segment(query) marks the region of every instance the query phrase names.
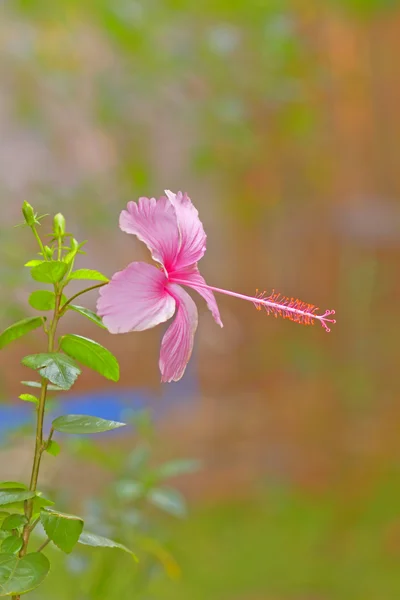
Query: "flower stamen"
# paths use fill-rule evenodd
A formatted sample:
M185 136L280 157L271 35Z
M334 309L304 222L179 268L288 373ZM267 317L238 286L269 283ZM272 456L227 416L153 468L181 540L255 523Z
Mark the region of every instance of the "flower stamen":
M291 298L283 296L274 290L268 297L266 291L260 292L257 288L255 298L253 302L256 309L261 311L262 307L268 315L272 313L276 318L281 317L305 325L313 325L317 319L328 333L330 329L327 323L336 323L335 319L327 318L335 314L335 310L327 310L324 314L320 315L316 314L319 309L314 305L295 298Z

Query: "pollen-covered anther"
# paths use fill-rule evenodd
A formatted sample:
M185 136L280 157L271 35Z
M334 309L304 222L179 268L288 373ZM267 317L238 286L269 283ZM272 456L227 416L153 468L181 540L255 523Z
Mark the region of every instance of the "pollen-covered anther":
M273 290L271 294L267 296L265 291L261 292L256 289L256 296L257 300L254 304L258 310L264 309L267 313L275 316L275 318L281 317L305 325L313 325L317 319L328 333L330 329L326 323L334 323L337 321L327 318L336 313L334 310L328 310L322 315L315 314L318 309L316 306L292 297L291 298L283 296Z

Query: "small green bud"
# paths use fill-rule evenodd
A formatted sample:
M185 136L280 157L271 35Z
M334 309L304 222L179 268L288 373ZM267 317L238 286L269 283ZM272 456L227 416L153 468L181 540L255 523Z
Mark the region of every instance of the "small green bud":
M66 222L64 216L60 213L59 213L55 215L53 222L53 232L56 238L62 238L65 236L66 226Z
M79 249L79 242L74 238L71 239L71 243L70 245L71 251L74 251L76 253Z
M44 246L44 253L46 258L51 259L52 259L53 254L53 250L49 247L48 246Z
M25 219L26 224L31 227L35 225L37 222L35 213L33 207L27 202L25 200L22 206L22 212Z

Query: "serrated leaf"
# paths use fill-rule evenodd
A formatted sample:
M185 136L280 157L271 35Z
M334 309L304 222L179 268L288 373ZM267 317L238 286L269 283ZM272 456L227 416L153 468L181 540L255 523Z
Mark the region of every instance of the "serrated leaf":
M70 553L78 541L83 529L84 520L76 516L62 513L48 509L41 511L40 520L47 535L51 541L65 553Z
M39 399L35 396L31 394L20 394L18 398L26 402L29 402L37 404L39 403Z
M46 261L36 259L34 259L29 261L23 266L28 267L33 267L37 266L41 264Z
M99 282L109 282L108 278L97 270L85 269L79 269L70 274L70 279L101 281Z
M68 356L58 353L43 353L26 356L22 360L22 364L26 366L39 371L40 375L47 379L54 384L63 390L67 390L71 388L81 371L79 367L73 359Z
M68 269L68 265L61 261L45 261L31 269L31 274L33 279L39 282L53 284L57 283L62 280L66 273Z
M117 360L113 354L105 348L96 342L87 338L73 334L67 334L61 338L60 345L61 349L68 355L88 367L94 370L106 378L115 381L119 381L119 365Z
M41 388L42 384L40 382L30 381L21 381L22 384L27 386L30 387L37 388ZM64 391L60 387L50 384L48 384L47 389L50 391Z
M106 329L106 328L103 324L102 320L96 313L89 309L76 305L68 305L68 309L70 309L84 316L93 322L100 327L104 329Z
M78 541L80 544L89 546L94 547L113 548L117 548L122 550L130 554L137 560L136 557L132 551L124 545L107 538L91 533L85 530L81 535Z
M0 490L0 506L12 504L16 502L20 502L34 497L35 493L28 490L22 490L17 488L11 489Z
M23 594L32 590L42 583L49 571L50 567L49 561L43 553L32 553L28 554L22 558L10 553L0 553L0 597Z
M147 497L150 503L164 511L174 516L182 518L182 517L186 516L187 511L186 502L182 494L173 488L162 487L150 489Z
M56 298L55 293L49 290L36 290L30 295L29 299L29 303L34 309L38 310L47 311L55 309L55 304ZM64 303L66 301L66 297L62 295L61 303Z
M22 538L12 535L10 535L4 539L1 545L1 551L5 553L16 554L20 551L23 545L23 541Z
M60 453L60 447L58 443L53 440L50 440L50 441L46 447L46 452L55 457Z
M56 431L73 434L89 434L100 433L112 430L127 425L124 423L112 421L92 416L84 415L65 415L57 418L53 421L52 426Z
M4 520L2 524L1 529L11 531L14 529L18 529L18 528L23 526L27 523L27 519L25 515L17 514L11 514Z
M45 321L45 317L30 317L15 323L4 330L0 335L0 349L4 347L11 342L38 328L42 326Z

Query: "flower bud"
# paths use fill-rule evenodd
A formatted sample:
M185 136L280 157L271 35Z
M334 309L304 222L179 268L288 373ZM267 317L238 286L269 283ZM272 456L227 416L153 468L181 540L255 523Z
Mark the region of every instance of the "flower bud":
M66 226L66 222L64 216L60 213L59 213L55 215L53 222L53 232L56 238L61 238L65 236Z
M48 246L44 246L44 250L45 258L50 259L52 259L53 254L53 250Z
M72 238L71 241L70 245L71 251L77 252L79 248L79 242L74 238Z
M32 227L33 226L37 223L36 218L33 207L27 202L25 200L22 206L22 212L26 222L28 226Z

